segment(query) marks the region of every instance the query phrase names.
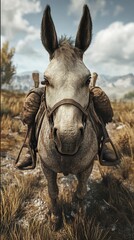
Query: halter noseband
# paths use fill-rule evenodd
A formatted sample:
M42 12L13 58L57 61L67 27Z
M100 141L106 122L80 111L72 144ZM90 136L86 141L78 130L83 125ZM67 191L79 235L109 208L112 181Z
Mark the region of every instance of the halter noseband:
M95 131L96 135L98 135L98 129L97 125L101 123L94 109L93 101L92 100L92 96L93 98L92 94L89 94L89 99L88 104L86 108L82 107L79 103L72 99L66 98L68 99L64 99L58 102L49 110L46 103L46 87L45 89L44 96L43 98L45 105L46 114L48 118L50 123L53 125L52 122L53 122L52 120L52 116L55 110L59 108L60 106L65 105L72 105L76 107L83 113L84 117L84 121L86 122L87 118L89 119L90 117L90 120ZM52 126L51 127L52 129Z
M50 111L47 109L47 114L50 119L52 115L56 109L63 105L72 105L76 107L84 114L85 118L87 118L88 114L87 110L84 109L79 103L72 99L64 99L60 101L55 104Z

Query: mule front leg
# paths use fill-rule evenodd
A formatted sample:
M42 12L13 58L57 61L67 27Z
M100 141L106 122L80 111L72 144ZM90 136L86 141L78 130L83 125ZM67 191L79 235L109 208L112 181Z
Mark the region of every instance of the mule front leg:
M42 164L42 168L47 180L48 186L48 191L51 202L51 209L50 207L51 213L51 220L53 225L53 229L56 230L60 228L62 223L61 212L61 208L60 210L58 199L58 195L59 191L57 183L57 173L54 172L43 165L43 162Z
M92 171L93 165L93 163L91 166L84 171L76 175L78 180L77 191L76 189L75 196L80 200L82 200L85 196L87 192L87 182L90 175Z

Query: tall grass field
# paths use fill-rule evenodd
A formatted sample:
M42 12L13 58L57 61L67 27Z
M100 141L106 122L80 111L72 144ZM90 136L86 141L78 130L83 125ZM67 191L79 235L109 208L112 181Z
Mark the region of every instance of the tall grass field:
M107 167L101 166L98 160L95 162L93 170L88 182L88 191L86 196L82 203L78 208L76 212L73 211L72 198L77 182L75 176L71 175L66 177L61 174L58 175L58 182L60 191L59 195L60 201L63 211L63 217L64 221L63 226L60 230L56 232L52 231L50 220L50 215L48 209L50 203L47 190L47 183L45 177L42 172L39 161L34 170L22 171L15 169L14 162L24 139L25 134L27 127L23 125L20 119L21 112L23 108L23 103L26 95L15 92L1 91L1 181L0 185L1 193L1 225L0 230L1 240L134 240L134 102L130 101L111 102L114 112L113 122L107 125L108 132L111 138L119 152L121 161L120 165L116 167ZM71 213L72 219L68 219L68 213ZM24 151L22 157L26 156Z

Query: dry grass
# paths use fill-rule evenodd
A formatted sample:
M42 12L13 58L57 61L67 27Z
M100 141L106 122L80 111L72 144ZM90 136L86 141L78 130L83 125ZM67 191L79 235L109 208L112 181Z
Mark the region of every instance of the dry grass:
M47 231L49 232L50 230L39 222L34 219L31 218L28 223L25 219L25 216L31 214L35 210L34 205L31 210L30 208L28 213L27 208L27 206L28 202L34 198L37 193L39 188L41 185L40 180L40 176L30 174L23 176L18 172L14 174L12 171L8 171L9 175L6 180L2 186L1 197L1 235L3 240L10 239L30 239L28 240L35 239L41 239L42 233L44 237L48 235ZM22 219L23 217L23 223L21 226L21 222L20 219ZM53 238L49 238L47 239L51 239ZM9 184L10 181L10 186Z
M77 184L75 180L70 181L68 189L64 185L60 193L60 201L62 205L63 212L64 226L60 231L56 232L51 231L47 205L49 204L46 182L39 166L33 171L26 172L16 171L13 167L10 159L3 158L2 167L1 196L1 229L0 231L2 240L56 240L114 240L130 240L134 239L134 141L134 103L130 102L113 103L115 115L110 134L120 153L121 157L121 162L120 166L111 168L99 166L101 176L99 179L89 180L89 184L90 190L85 199L79 207L77 212L75 212L73 223L67 223L66 213L72 212L72 193ZM19 146L24 136L25 129L18 118L13 118L19 115L25 95L21 95L16 93L2 92L2 104L3 104L1 124L2 128L2 152L15 155L14 146ZM60 176L58 180L60 188L62 184Z
M20 120L20 114L22 110L23 106L23 102L25 97L25 94L21 94L13 92L2 91L1 94L1 140L1 151L6 151L10 149L12 149L18 140L19 137L17 136L15 135L20 134L24 131L24 127Z
M35 213L37 210L35 206L30 207L30 201L38 194L38 190L45 186L41 182L41 176L33 175L29 174L24 176L20 175L19 172L14 174L9 170L9 176L6 181L2 184L1 199L1 239L5 240L10 239L22 239L31 240L54 239L52 240L61 239L68 239L72 240L74 239L79 240L83 239L98 240L106 240L110 239L109 231L104 231L96 221L95 217L91 217L91 219L84 213L82 211L78 214L76 216L75 220L72 225L68 225L64 218L64 228L61 232L55 233L51 231L49 218L45 221L41 221L39 217L35 218ZM68 205L67 201L72 199L68 194L63 196L63 192L60 197L62 200L62 207L67 210ZM49 203L49 199L45 199L45 202ZM10 180L10 185L8 184ZM39 196L43 198L40 194ZM23 221L20 220L23 219Z
M130 179L132 183L133 182L134 164L134 102L121 102L117 103L113 103L114 115L114 121L115 127L113 135L114 135L113 139L119 151L121 159L121 163L117 170L116 169L116 174L117 174L124 179Z
M20 109L22 109L24 99L25 95L26 94L21 94L16 92L2 91L1 94L1 114L3 115L7 115L16 116L20 114Z

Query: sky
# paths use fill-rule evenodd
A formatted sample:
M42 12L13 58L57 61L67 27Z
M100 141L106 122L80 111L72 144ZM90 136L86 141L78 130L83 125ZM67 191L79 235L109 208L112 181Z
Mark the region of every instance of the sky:
M14 65L16 66L17 74L29 71L37 71L44 72L49 62L49 56L42 44L40 38L40 28L43 12L47 4L49 4L51 8L51 12L57 33L58 37L62 35L66 35L75 39L84 4L89 6L93 24L93 36L91 45L84 54L84 62L91 72L95 71L99 74L112 75L110 76L124 75L130 73L134 73L134 0L48 0L1 0L1 45L6 41L9 41L9 46L15 48L15 54L13 60Z

